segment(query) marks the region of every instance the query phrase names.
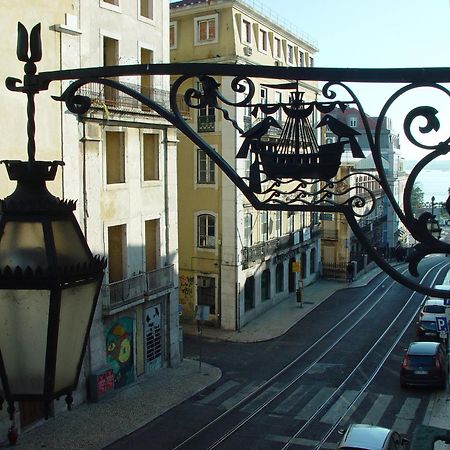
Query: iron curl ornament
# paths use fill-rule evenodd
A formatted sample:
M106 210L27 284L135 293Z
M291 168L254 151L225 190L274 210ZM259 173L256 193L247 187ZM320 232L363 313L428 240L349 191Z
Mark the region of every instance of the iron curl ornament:
M421 138L440 129L439 110L429 105L416 105L403 118L404 133L410 144L424 151L425 155L412 170L405 185L402 206L397 200L389 184L381 153L381 134L383 123L392 105L403 96L420 88L431 88L443 94L450 105L450 93L445 84L450 82L450 68L347 69L308 67L293 67L190 63L151 64L110 66L39 72L30 69L28 50L24 43L24 27L19 25L18 59L26 62L24 79L6 78L7 89L26 93L28 97L29 132L34 132L34 95L47 89L52 82L70 80L71 84L55 100L65 102L68 110L77 115L85 114L92 106L92 100L83 93L83 87L93 83L109 87L138 101L168 121L210 157L257 210L318 212L343 214L356 237L369 255L384 272L403 285L421 293L445 298L449 292L427 287L396 270L371 243L359 221L374 212L376 200L374 192L355 183L352 174L338 177L342 154L347 148L354 158L364 158L370 154L374 162L377 175L370 172L357 172L378 182L399 219L417 242L409 261L409 272L414 277L418 277L418 264L427 254L450 254L450 245L432 236L428 224L435 219L429 212L415 217L411 202L414 182L422 169L432 161L450 151L450 135L432 144L423 142L413 129L418 118L427 123L418 129ZM180 109L177 100L181 96L186 107L193 111L213 107L242 139L233 161L228 161L196 131ZM386 102L378 115L374 132L369 123L369 119L357 95L349 86L357 82L359 86L378 83L390 83L399 87ZM117 79L141 75L170 76L172 81L168 102L156 101ZM355 108L360 115L370 151L364 153L358 143L355 131L331 115L337 108L344 112L347 107ZM257 100L256 91L259 86L288 92L289 101L266 104ZM38 61L42 52L38 24L30 33L31 60ZM338 137L334 143L321 143L318 137L320 128L327 126ZM305 92L308 83L323 83L315 99L306 99ZM262 119L247 128L242 120L244 110ZM246 160L249 165L248 174L236 169L238 160ZM283 124L277 119L280 113L287 118ZM267 139L268 133L274 135L276 139Z

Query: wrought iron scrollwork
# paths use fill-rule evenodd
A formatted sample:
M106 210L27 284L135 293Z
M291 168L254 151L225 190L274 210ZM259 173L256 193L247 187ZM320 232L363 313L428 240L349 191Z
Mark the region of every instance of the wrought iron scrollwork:
M432 160L450 152L450 135L433 144L423 142L415 136L412 127L419 117L427 122L419 130L422 136L440 130L439 111L431 106L415 106L404 117L404 133L411 144L429 153L413 168L406 184L402 206L397 200L391 189L383 163L381 148L381 128L390 108L399 98L417 88L434 88L449 97L450 93L442 83L450 83L450 70L446 68L414 69L345 69L307 68L194 63L125 65L35 73L35 64L41 57L39 29L31 31L30 55L28 48L28 34L19 26L18 58L26 63L23 86L17 78L9 78L6 82L8 89L27 93L29 97L29 111L30 135L34 132L34 110L33 95L47 88L53 80L74 80L57 100L65 102L69 111L78 114L85 114L92 105L91 100L79 90L88 83L99 83L126 94L154 111L173 125L208 155L230 179L256 209L342 213L371 258L385 271L402 284L420 292L444 297L447 292L428 288L402 275L386 262L364 233L360 221L371 214L376 206L376 195L369 187L359 185L354 174L340 174L341 158L347 148L353 158L365 158L354 129L332 116L333 111L355 107L361 116L366 137L377 174L367 170L359 173L374 181L384 192L399 219L417 241L410 263L410 274L418 275L417 266L424 256L434 253L450 254L450 245L432 237L429 224L433 219L429 213L415 218L411 203L412 188L419 172ZM236 164L228 161L194 130L190 121L181 112L176 99L181 95L187 108L196 111L211 107L217 110L241 139L235 157L248 162L248 174L236 169ZM385 103L377 119L375 130L369 125L369 118L356 94L349 86L349 82L370 83L397 83L402 85ZM172 77L169 107L118 81L118 76L163 75ZM290 92L289 101L274 103L256 101L256 87L259 83L268 89L284 90ZM325 82L320 90L321 98L306 98L304 87L311 82ZM334 143L324 143L318 138L321 128L327 126L338 137ZM247 114L260 119L246 126L242 118ZM281 115L287 119L283 123L279 120Z

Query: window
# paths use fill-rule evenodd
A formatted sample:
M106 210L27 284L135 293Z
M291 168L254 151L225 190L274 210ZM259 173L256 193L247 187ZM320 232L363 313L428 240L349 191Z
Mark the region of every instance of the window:
M144 181L155 180L159 180L159 134L143 133L143 177Z
M105 3L115 6L119 6L119 0L102 0L103 3Z
M268 239L268 211L262 211L260 213L261 239L263 241L267 241Z
M282 107L279 107L276 112L276 119L281 125L282 119L282 115L283 111ZM275 103L280 104L282 103L282 94L280 91L276 91L275 94Z
M154 220L149 220L145 221L144 227L145 233L145 255L146 271L149 272L158 268L159 252L161 247L160 244L159 234L160 227L159 218Z
M194 19L195 23L195 45L201 44L217 42L217 27L218 15L206 16Z
M288 64L294 64L294 49L292 45L288 44L287 47L287 60Z
M299 65L300 67L304 67L305 65L305 57L304 52L300 51L299 51Z
M153 19L153 0L139 0L139 12L140 16L149 19Z
M245 247L249 247L252 246L252 230L253 226L252 219L252 214L248 213L244 214L244 243L243 243Z
M111 283L125 279L126 255L126 225L109 226L107 231L108 239L108 265L109 283Z
M245 43L249 44L252 42L251 35L252 37L251 28L251 23L248 21L244 19L243 18L242 25L242 41Z
M170 47L171 49L175 49L177 46L177 23L175 22L171 22L169 31Z
M267 53L268 46L268 42L267 37L268 35L266 30L260 29L259 32L259 50L264 53Z
M197 154L197 184L215 184L215 164L213 160L202 150L198 149Z
M283 263L279 263L276 267L276 271L275 276L276 280L276 292L278 293L283 292L284 288L284 267Z
M106 66L119 65L119 41L113 38L103 36L103 65ZM105 103L108 105L114 105L116 102L118 94L117 90L116 90L109 86L105 86L104 91Z
M271 270L267 269L262 272L261 281L261 301L265 301L270 299L270 287L271 289L270 280L270 271Z
M357 118L354 116L353 116L349 118L349 123L348 121L349 126L354 128L357 127L358 123Z
M288 213L288 231L289 233L293 233L294 232L295 218L294 212L290 211Z
M153 88L153 75L140 75L140 85L141 93L146 96L151 98L154 97ZM145 48L141 47L140 52L140 64L153 64L153 51ZM147 105L141 105L142 110L149 111L150 109Z
M260 90L260 103L264 105L268 103L268 89L265 87L261 87ZM262 111L259 113L261 114L261 118L263 118L267 116L267 113Z
M253 276L247 278L244 287L244 307L245 311L249 311L255 307L255 299L254 301L255 293L255 280Z
M275 58L280 59L281 59L282 55L281 48L281 39L276 37L274 39L274 48Z
M209 306L209 314L215 314L215 280L213 277L197 276L197 304Z
M197 246L201 248L215 248L215 216L208 214L203 214L198 216L197 221Z
M280 211L276 211L275 222L276 236L279 237L282 235L282 212Z
M105 146L106 172L106 180L107 184L125 183L125 141L123 132L105 131L105 138L104 142Z

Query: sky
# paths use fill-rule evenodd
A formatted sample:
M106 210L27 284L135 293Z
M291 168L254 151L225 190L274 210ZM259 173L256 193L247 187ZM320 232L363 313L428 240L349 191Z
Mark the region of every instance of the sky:
M288 21L302 32L314 38L320 50L315 56L315 67L369 68L428 67L450 67L450 0L260 0L254 0L255 4L266 8L267 15ZM413 107L425 105L433 106L441 112L441 128L435 136L427 135L424 142L429 143L442 141L450 137L450 119L444 124L444 117L450 117L450 97L433 89L423 89L414 97L404 97L389 110L388 115L392 120L396 131L400 133L401 153L407 159L417 159L423 157L425 153L408 143L403 133L403 116ZM395 87L385 85L376 87L358 84L351 86L360 99L366 112L376 117ZM426 123L420 119L415 122L416 128ZM250 4L253 0L246 0Z

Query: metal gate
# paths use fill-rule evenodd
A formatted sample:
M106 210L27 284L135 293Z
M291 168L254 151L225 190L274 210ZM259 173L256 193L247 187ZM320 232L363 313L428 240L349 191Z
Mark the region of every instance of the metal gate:
M158 370L162 365L162 336L161 323L163 323L161 315L162 315L162 309L160 304L145 309L144 314L144 330L145 348L146 370L147 373Z

